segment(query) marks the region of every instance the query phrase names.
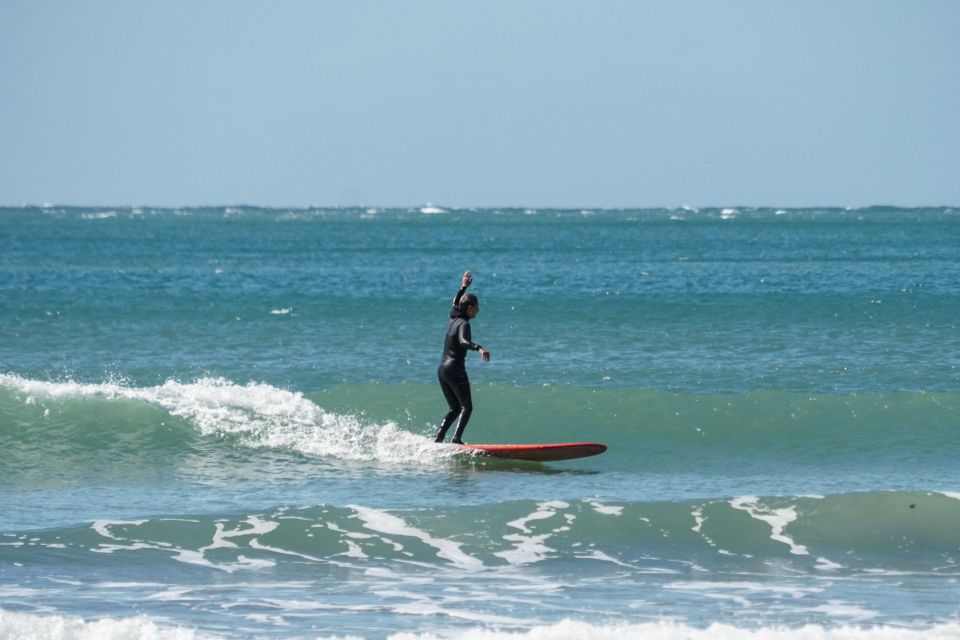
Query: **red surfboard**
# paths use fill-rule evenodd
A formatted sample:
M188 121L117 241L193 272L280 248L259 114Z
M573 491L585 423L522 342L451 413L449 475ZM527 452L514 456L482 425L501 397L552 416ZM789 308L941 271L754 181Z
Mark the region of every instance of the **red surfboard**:
M606 445L595 443L588 443L579 442L575 443L535 444L472 444L462 445L462 448L468 452L479 455L541 462L567 460L600 454L607 450Z

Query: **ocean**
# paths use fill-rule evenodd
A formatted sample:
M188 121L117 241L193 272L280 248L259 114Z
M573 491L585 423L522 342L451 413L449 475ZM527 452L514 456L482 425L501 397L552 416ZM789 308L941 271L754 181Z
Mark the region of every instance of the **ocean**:
M600 210L410 208L268 209L252 207L98 208L49 206L0 209L0 638L353 638L393 640L827 638L960 638L960 210L953 208L755 208ZM482 307L472 332L493 358L468 357L475 409L464 440L476 443L603 442L610 448L600 456L546 464L473 457L432 439L446 406L435 377L451 300L468 268Z

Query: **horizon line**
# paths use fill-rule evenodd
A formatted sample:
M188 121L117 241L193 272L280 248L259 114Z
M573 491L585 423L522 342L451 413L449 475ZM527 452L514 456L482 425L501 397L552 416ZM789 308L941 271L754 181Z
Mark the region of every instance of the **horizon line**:
M569 211L639 211L651 210L688 211L735 209L769 210L828 209L856 210L879 209L958 209L960 205L944 204L914 204L910 205L879 203L860 205L815 204L811 205L749 205L745 204L699 205L684 204L678 205L630 205L626 206L556 205L458 205L437 204L430 202L407 205L402 204L386 205L379 204L289 205L238 203L164 205L148 204L75 204L45 202L41 204L31 203L9 204L0 203L0 209L44 209L65 208L88 209L160 209L164 210L203 209L229 209L302 210L377 210L381 211L400 210L429 210L436 213L456 211L505 210L520 210L529 211L546 210Z

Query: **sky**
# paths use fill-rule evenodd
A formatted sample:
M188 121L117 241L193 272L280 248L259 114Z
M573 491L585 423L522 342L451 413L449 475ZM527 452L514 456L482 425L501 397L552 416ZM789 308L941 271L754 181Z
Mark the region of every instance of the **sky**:
M281 1L219 0L0 0L0 205L45 204L158 206L251 205L286 207L331 206L581 207L960 205L960 2L953 0L537 0L285 0Z

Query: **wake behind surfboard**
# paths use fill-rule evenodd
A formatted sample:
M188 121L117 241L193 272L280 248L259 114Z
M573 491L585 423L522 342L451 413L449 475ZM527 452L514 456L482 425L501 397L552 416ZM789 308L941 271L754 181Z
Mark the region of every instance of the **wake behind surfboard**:
M477 455L542 462L567 460L602 454L607 448L605 444L576 442L578 443L534 444L474 444L460 445L464 451Z

